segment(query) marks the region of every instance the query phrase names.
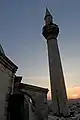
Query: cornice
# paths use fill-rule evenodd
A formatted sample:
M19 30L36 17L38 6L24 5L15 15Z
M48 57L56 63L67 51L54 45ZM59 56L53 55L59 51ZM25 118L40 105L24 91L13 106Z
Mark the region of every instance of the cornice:
M0 51L0 63L5 67L12 71L14 73L17 71L18 67L6 56L2 53Z
M48 89L46 88L39 87L32 85L21 83L20 84L21 89L29 90L33 91L38 92L48 93Z

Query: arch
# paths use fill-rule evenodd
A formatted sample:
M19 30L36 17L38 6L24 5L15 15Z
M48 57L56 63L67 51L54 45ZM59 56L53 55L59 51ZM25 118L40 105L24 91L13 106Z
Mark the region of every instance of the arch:
M21 91L23 94L28 96L32 101L32 104L35 108L35 103L31 95L25 92Z

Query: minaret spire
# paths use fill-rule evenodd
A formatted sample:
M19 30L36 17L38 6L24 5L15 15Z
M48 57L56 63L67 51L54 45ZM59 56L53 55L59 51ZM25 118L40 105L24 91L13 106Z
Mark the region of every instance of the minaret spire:
M45 18L47 16L52 16L50 12L46 6Z
M49 23L53 22L53 18L47 7L46 6L45 18L44 16L45 24L51 24Z
M6 54L5 53L1 44L0 45L0 51L2 54Z

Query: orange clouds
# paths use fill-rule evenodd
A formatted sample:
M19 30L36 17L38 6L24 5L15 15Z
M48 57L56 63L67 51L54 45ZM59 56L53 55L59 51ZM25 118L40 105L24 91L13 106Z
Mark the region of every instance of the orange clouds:
M78 86L70 88L67 89L67 94L69 99L73 99L80 98L80 87Z
M67 93L68 99L73 99L80 98L80 87L78 86L74 86L76 87L67 88ZM51 92L49 92L48 95L48 99L51 99Z

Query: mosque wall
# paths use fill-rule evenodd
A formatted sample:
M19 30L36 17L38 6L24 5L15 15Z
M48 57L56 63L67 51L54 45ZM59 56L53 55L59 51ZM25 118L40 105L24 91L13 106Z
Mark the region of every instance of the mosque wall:
M5 55L1 54L0 55L0 120L5 120L7 115L7 110L8 100L8 96L11 91L12 87L12 83L13 79L12 81L13 77L14 79L15 73L13 70L15 67L16 66L12 64L12 63Z
M37 117L37 119L43 120L47 120L48 118L48 110L47 99L47 95L48 89L43 88L39 87L26 84L21 83L22 88L22 92L23 91L27 93L31 96L34 101L35 105L35 113Z

